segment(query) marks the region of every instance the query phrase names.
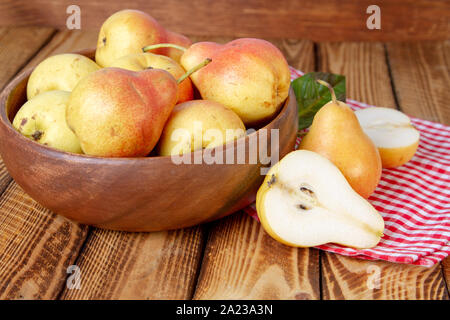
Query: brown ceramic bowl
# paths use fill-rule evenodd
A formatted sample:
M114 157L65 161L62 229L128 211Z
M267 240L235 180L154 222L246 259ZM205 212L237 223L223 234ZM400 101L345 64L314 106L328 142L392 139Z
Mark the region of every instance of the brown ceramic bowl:
M245 150L247 164L175 164L170 157L116 158L103 158L58 151L42 145L24 137L13 128L11 123L17 111L26 100L26 86L31 70L27 70L13 79L0 95L0 154L11 176L33 199L54 212L81 223L108 229L131 231L155 231L186 227L220 218L239 210L254 201L256 192L264 178L260 171L263 166L258 155L257 163L248 163L249 154L257 152L257 144L250 143L251 139L260 138L264 129L268 130L268 142L261 145L259 154L270 154L273 139L270 129L279 129L279 154L280 158L292 150L296 139L297 127L297 108L292 89L286 102L276 117L259 130L223 147L214 149L213 154L223 159L232 152L237 155L239 150ZM87 50L80 53L92 58L94 50ZM204 149L191 154L191 158L204 154Z

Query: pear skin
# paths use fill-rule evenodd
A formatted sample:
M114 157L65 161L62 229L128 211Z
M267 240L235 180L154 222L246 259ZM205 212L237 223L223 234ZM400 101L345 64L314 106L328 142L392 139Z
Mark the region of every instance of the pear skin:
M171 74L161 69L150 69L138 72L115 68L105 68L91 74L84 78L71 93L67 109L66 119L69 127L79 139L82 150L89 155L108 157L131 157L146 156L154 147L158 141L164 126L177 100L177 82Z
M143 47L154 44L165 43L169 42L187 47L191 44L190 40L184 36L175 34L165 29L152 17L146 13L138 10L131 10L129 9L116 12L107 19L103 24L100 30L97 43L97 47L95 59L98 64L103 67L110 67L112 62L123 56L134 53L141 53ZM160 48L152 51L151 53L167 55L178 62L179 57L182 53L164 48Z
M158 144L158 148L159 154L163 156L172 155L178 155L205 148L213 148L238 138L245 136L245 127L242 121L234 112L217 102L205 100L192 100L175 106L165 126Z
M345 103L338 101L330 101L318 111L314 118L309 131L300 144L299 149L309 150L318 153L332 161L341 171L354 190L364 198L368 198L374 191L380 179L382 168L381 159L378 150L370 139L363 131L354 113Z
M186 48L190 47L192 44L191 40L189 39L185 36L181 34L169 31L167 31L167 43L169 43L177 45ZM164 55L167 56L176 61L179 62L183 53L181 50L174 48L166 48L163 52Z
M70 92L82 78L91 73L100 69L100 66L90 59L80 54L65 53L51 56L42 61L33 71L31 74L27 84L27 98L30 99L41 93L48 91L61 90Z
M69 128L66 122L66 109L71 92L55 90L56 91L47 91L40 94L27 101L20 109L15 116L13 123L14 128L24 136L34 141L52 148L63 151L77 153L82 153L79 140Z
M142 53L129 54L114 61L110 66L113 67L121 68L133 71L140 71L152 68L165 70L173 75L176 80L185 74L185 70L175 61L167 56L159 55L148 52ZM193 99L193 86L189 77L178 84L179 89L177 103L188 101Z
M260 39L242 38L230 42L224 45L208 42L195 43L185 51L180 61L181 65L187 70L191 68L206 58L211 58L212 62L206 67L200 70L191 76L192 81L198 89L203 99L219 102L229 108L237 114L245 124L251 126L259 124L273 117L287 97L290 84L290 74L287 62L280 50L269 42Z

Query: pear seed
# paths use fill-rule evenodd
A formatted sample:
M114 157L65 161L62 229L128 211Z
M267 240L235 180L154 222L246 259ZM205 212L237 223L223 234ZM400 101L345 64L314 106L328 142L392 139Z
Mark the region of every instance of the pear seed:
M269 181L267 183L269 188L270 186L271 188L272 184L274 184L276 182L276 178L274 174L273 173Z
M300 187L300 191L301 191L311 197L314 197L314 192L311 190L305 187Z

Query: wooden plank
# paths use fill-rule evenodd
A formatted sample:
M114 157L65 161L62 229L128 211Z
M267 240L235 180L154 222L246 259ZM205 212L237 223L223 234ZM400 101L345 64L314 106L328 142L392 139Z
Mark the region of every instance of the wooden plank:
M442 42L425 42L404 44L402 43L389 43L386 45L397 96L401 110L410 115L445 124L450 126L450 107L448 103L450 100L450 92L446 89L450 81L450 41L444 41ZM450 257L443 261L442 265L444 277L446 278L447 290L450 290Z
M132 3L117 0L108 1L107 5L99 1L82 0L75 2L81 9L81 27L98 29L103 21L114 12L127 8L144 10L151 14L165 26L175 31L198 35L221 35L237 37L249 36L256 37L308 39L318 41L344 41L357 40L372 41L423 40L430 39L439 40L448 39L450 12L450 3L445 0L382 0L375 3L381 8L381 30L369 30L365 24L369 16L366 12L368 7L374 4L372 0L286 0L282 1L256 0L243 1L239 0L220 1L198 0L187 1L167 0L136 0ZM57 27L65 29L68 16L65 9L74 2L69 0L59 1L47 0L25 1L5 0L0 3L0 24L5 25L41 25Z
M262 228L261 224L241 211L214 224L210 231L197 286L194 299L316 299L320 299L319 278L319 252L315 249L295 249L279 243L271 238Z
M431 268L391 263L383 261L366 261L350 258L329 253L322 255L322 267L323 299L360 299L369 300L374 299L378 300L393 299L398 300L415 299L419 300L430 299L448 299L448 294L446 290L444 281L441 273L439 264Z
M68 266L72 265L86 236L87 228L71 222L66 219L52 213L38 204L27 195L15 183L11 183L0 199L0 299L52 299L57 297L61 289L65 285L66 273Z
M282 245L274 240L264 231L259 222L241 212L213 224L210 230L194 299L320 299L319 278L319 252L315 249L297 249ZM307 72L314 70L314 50L312 42L295 40L271 40L282 50L290 65Z
M200 227L187 228L168 232L138 233L129 233L94 229L91 233L87 242L77 262L81 272L81 288L77 290L64 289L61 299L191 299L193 289L202 252L203 234Z
M413 116L418 117L432 121L450 125L450 91L447 89L450 82L450 41L444 41L442 42L398 43L387 43L387 50L392 71L395 89L401 109Z
M11 78L20 70L47 41L52 35L54 31L50 28L33 28L29 27L13 28L4 28L0 28L0 65L1 69L0 78L0 89L4 87Z
M366 261L325 252L322 256L322 276L323 299L447 299L448 297L439 265L429 268L394 264L381 261ZM395 101L388 72L385 50L383 44L377 43L321 43L318 48L319 62L319 69L347 75L348 97L371 104L380 106L395 107ZM379 288L370 287L366 284L374 279L374 272L379 272Z
M370 104L387 107L396 108L395 100L390 83L389 73L385 58L385 53L383 44L379 43L364 43L352 42L350 43L320 43L318 46L318 53L320 57L319 64L319 70L332 72L346 75L347 91L347 97L361 101Z
M446 281L447 288L447 292L448 292L450 296L450 256L449 256L443 260L442 265L443 274Z
M56 215L44 208L28 197L20 187L19 188L13 180L0 199L0 298L17 299L56 299L65 285L67 274L67 267L73 264L83 243L87 236L88 228ZM35 65L48 55L79 50L94 45L96 36L94 33L70 32L66 31L56 34L34 59L27 63L26 67L30 67ZM10 62L24 49L20 46L14 51L10 51L11 57ZM36 33L30 29L31 34L24 38L31 39Z

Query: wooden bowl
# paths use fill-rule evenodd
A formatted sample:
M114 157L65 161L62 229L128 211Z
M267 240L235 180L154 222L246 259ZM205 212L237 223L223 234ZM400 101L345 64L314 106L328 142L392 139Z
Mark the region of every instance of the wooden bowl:
M271 154L271 147L277 149L276 144L272 146L273 135L271 129L279 129L279 142L278 149L280 158L292 150L295 144L297 129L297 107L292 88L287 100L276 117L262 128L232 143L214 149L212 154L224 159L234 151L235 158L239 150L245 150L246 164L175 164L170 157L116 158L103 158L58 151L35 142L22 136L13 128L11 123L16 113L26 100L26 86L31 70L27 70L15 77L0 95L0 154L11 176L34 200L54 212L81 223L108 229L128 231L153 231L182 228L217 219L225 216L245 207L254 201L256 193L264 178L259 170L268 163L263 164L259 155L257 163L249 163L249 154L256 154L258 145L249 141L264 136L263 129L267 130L267 142L260 146L260 155ZM205 151L200 150L191 154L191 159L202 156ZM87 50L80 53L92 58L94 50Z

